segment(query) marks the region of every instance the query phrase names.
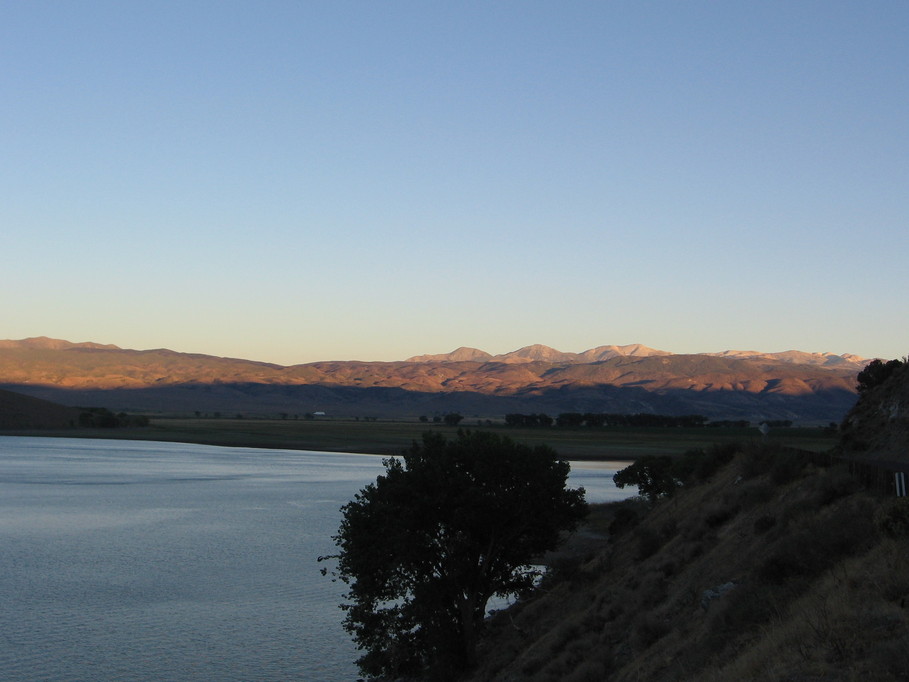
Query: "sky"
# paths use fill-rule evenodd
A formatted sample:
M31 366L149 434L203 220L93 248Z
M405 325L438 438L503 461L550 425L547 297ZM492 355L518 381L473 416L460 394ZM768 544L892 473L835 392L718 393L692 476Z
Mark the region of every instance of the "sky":
M323 360L396 360L468 346L496 354L538 343L574 353L601 345L638 343L676 353L793 349L896 359L909 353L909 2L806 1L500 2L200 0L186 2L9 0L0 5L0 339L37 336L244 358L288 365Z

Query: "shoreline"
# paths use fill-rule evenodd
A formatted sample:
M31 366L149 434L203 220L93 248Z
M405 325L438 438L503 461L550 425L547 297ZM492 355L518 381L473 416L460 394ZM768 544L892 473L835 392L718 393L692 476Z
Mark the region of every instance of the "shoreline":
M398 454L399 450L392 450L376 448L370 449L335 448L331 449L304 445L298 442L289 442L280 444L264 439L190 437L170 436L165 433L149 431L149 427L130 427L111 429L81 428L75 427L70 429L34 429L0 430L0 436L114 440L194 444L221 447L238 447L256 449L266 449L329 452L341 454L358 454L376 456L390 456Z
M61 429L47 430L0 430L0 436L21 437L31 437L112 440L179 443L225 447L234 447L256 449L289 450L304 452L321 452L341 454L352 454L381 457L400 456L404 447L396 448L360 447L332 448L309 446L295 442L280 444L260 439L210 438L192 438L164 437L160 434L138 433L141 429L117 429L115 434L109 430L73 428L65 430ZM632 462L636 457L611 455L602 457L577 455L563 457L568 460L598 464L606 464L610 462Z
M429 431L453 438L460 428L471 430L490 430L531 446L548 445L566 460L597 462L631 462L643 456L658 455L677 456L693 449L707 450L717 444L758 442L763 439L755 429L719 428L617 428L595 429L518 428L501 425L483 425L462 423L461 427L402 421L211 419L156 418L147 426L2 429L0 435L63 438L172 442L219 446L363 454L387 457L400 454ZM789 428L774 430L767 439L781 445L816 452L828 451L835 443L835 435L824 433L821 429Z

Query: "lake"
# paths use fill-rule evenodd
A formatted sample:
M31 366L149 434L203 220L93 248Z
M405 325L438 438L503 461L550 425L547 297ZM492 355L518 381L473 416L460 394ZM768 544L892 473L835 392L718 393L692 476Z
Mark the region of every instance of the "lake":
M343 586L321 575L315 557L335 550L331 540L340 520L339 507L384 470L377 456L164 443L0 436L0 678L7 680L296 680L345 681L356 679L356 649L341 626L340 602ZM592 502L624 498L629 493L614 489L611 476L624 463L572 463L571 486L584 485Z

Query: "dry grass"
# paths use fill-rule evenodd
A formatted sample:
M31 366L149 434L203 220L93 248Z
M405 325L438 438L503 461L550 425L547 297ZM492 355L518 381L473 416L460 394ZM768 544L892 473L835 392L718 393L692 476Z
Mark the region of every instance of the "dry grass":
M793 601L779 618L768 622L752 645L723 665L711 671L705 680L720 682L732 679L769 681L808 675L827 680L905 680L909 664L908 640L909 622L904 604L909 592L909 581L905 569L909 556L906 543L889 541L879 544L867 554L835 564L799 598Z
M491 620L482 664L472 680L803 680L904 679L909 662L909 537L886 538L877 529L888 523L901 529L902 510L874 517L883 501L860 491L841 470L817 468L803 459L784 461L782 451L753 449L739 455L705 482L661 501L640 519L641 502L627 502L598 511L597 527L612 524L618 532L566 572L556 571L533 599ZM714 599L704 600L705 591L725 586Z

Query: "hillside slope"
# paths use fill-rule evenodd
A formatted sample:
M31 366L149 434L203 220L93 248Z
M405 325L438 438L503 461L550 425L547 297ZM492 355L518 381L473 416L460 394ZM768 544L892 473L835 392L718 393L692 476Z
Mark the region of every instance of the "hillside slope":
M56 429L74 427L78 422L80 410L9 391L0 390L0 429L8 430L27 429Z
M733 452L718 450L696 456L686 486L651 506L639 498L597 509L581 550L552 558L551 576L534 596L491 618L480 667L468 678L471 682L504 681L699 680L904 680L909 660L909 500L863 491L844 463L810 460L805 454L752 443ZM858 402L856 411L878 413L882 396L904 395L909 386L909 372L902 372ZM876 442L902 447L902 466L909 470L909 444L898 420L890 419ZM604 536L590 544L597 530Z

